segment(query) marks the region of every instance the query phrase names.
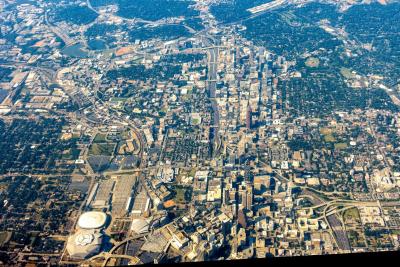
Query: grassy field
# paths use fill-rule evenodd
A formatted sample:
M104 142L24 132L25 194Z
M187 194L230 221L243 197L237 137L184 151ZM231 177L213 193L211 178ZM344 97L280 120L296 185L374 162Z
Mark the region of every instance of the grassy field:
M95 137L94 139L94 143L103 143L107 141L106 138L106 134L102 133L98 133Z
M192 125L199 125L200 124L200 120L196 118L197 119L193 119L192 121Z
M67 160L74 160L78 158L80 153L80 150L75 148L70 148L72 149L68 149L64 154L63 152L62 159Z
M190 187L176 186L175 189L176 195L175 193L174 201L179 204L183 204L186 203L191 200L191 189Z
M347 144L345 143L337 143L334 145L335 149L339 150L348 148L347 147Z
M329 128L324 127L319 130L320 132L323 136L325 142L336 142L336 138L334 136L334 130Z
M392 234L395 234L400 235L400 229L395 229L391 230Z
M197 170L195 169L197 168L192 168L190 172L188 174L189 177L194 177Z
M89 151L89 155L97 155L112 156L116 145L115 143L93 143L90 148Z
M324 135L324 138L325 142L334 142L336 141L335 137L331 134L326 134L328 135Z
M333 130L329 128L321 128L320 131L321 134L324 135L332 134Z
M358 209L356 208L352 208L345 211L344 211L343 215L343 219L346 224L361 224L361 221Z
M185 202L185 192L186 190L182 188L176 188L176 193L175 200L178 204L179 203Z
M354 74L352 73L350 69L342 67L340 70L340 72L346 79L350 79L354 78Z

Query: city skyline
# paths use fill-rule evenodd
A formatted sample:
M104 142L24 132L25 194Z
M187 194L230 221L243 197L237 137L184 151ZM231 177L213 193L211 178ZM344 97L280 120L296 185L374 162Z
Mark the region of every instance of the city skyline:
M47 265L104 266L172 263L373 252L398 250L400 239L400 86L399 1L381 0L187 0L104 0L38 1L0 0L0 205L0 262L5 265L43 264Z

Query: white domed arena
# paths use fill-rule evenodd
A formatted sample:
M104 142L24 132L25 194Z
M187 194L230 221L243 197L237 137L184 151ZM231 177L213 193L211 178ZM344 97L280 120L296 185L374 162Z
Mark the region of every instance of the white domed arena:
M67 244L67 250L69 254L72 259L85 259L99 252L101 247L102 241L102 234L93 230L81 230L69 237Z
M104 227L107 221L107 216L106 214L102 212L90 211L91 212L86 212L81 215L78 220L77 224L79 228L84 229L98 229Z

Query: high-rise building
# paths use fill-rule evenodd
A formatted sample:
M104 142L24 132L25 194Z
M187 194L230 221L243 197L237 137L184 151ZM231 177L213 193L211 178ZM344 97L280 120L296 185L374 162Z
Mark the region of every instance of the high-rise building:
M243 182L240 186L238 191L239 199L239 204L243 209L250 210L252 209L253 201L253 189L252 185L248 182L247 183Z
M252 125L251 116L252 118L252 110L250 105L248 105L246 116L246 128L250 130Z

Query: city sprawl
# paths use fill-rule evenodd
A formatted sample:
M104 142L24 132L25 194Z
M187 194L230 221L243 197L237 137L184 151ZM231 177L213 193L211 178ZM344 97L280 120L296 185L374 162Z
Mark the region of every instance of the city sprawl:
M36 0L0 0L0 264L20 266L29 264L102 266L189 262L399 250L400 235L400 2L386 0Z

